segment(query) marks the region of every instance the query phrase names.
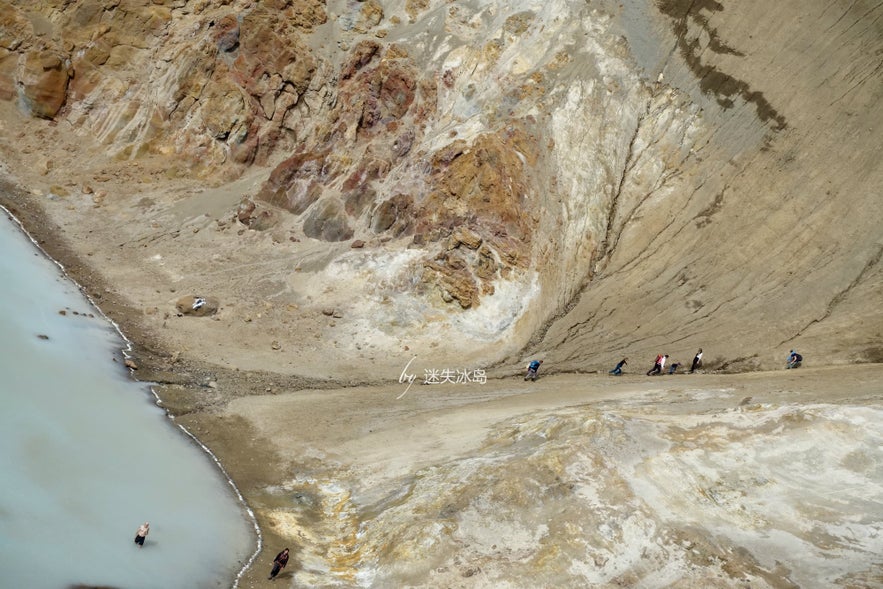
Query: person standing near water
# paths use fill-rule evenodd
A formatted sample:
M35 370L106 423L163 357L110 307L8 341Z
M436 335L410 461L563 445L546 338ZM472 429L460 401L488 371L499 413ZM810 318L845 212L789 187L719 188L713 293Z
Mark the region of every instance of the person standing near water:
M286 548L278 554L275 558L273 562L273 567L270 574L271 575L267 578L271 580L274 579L282 569L286 566L289 559L289 550L290 549Z
M136 532L136 535L134 541L139 547L139 548L143 547L146 537L149 532L149 522L146 522L140 526Z

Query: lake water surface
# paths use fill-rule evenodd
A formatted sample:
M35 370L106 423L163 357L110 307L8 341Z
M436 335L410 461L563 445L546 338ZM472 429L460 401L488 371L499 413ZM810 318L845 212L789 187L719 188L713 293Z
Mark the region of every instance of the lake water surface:
M118 358L126 343L111 323L99 313L53 261L48 260L0 208L0 478L0 588L56 589L79 585L128 588L192 589L230 586L255 551L257 539L251 518L212 457L163 414L148 386L132 381ZM148 520L151 531L142 550L133 541L137 527Z

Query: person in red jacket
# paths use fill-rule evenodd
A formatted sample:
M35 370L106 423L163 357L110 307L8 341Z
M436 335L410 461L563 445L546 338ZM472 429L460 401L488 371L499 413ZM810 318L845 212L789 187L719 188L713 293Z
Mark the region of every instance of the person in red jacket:
M647 373L648 376L657 374L661 374L666 362L668 358L667 354L663 355L661 354L656 356L654 367L649 371Z

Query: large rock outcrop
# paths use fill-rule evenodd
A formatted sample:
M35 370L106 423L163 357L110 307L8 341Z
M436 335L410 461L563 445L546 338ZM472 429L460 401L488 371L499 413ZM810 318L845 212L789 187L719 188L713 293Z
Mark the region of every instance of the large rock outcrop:
M130 0L106 3L82 2L34 3L5 0L0 4L4 17L0 24L0 98L18 98L30 114L53 119L66 104L65 118L77 128L97 136L114 156L127 158L148 154L160 154L180 159L179 165L208 177L224 167L228 176L241 173L244 166L270 157L277 143L291 148L293 120L290 111L298 107L315 71L316 62L303 37L327 19L322 3L307 0L300 2L157 2Z
M790 346L836 362L880 360L881 254L880 75L880 8L857 3L742 2L737 6L714 2L512 2L470 6L436 2L360 2L333 7L313 1L46 2L1 1L0 98L19 101L27 115L66 121L73 133L94 138L116 161L165 161L164 178L197 177L218 186L245 173L258 185L210 206L258 236L248 243L280 279L271 296L289 305L322 304L346 310L329 339L363 346L440 352L438 342L457 341L446 350L486 364L539 353L560 369L599 369L622 355L649 357L664 351L682 361L703 345L707 366L735 370L777 365ZM180 231L151 242L167 245L178 276L193 276L228 301L246 296L188 261ZM150 200L162 222L191 223L172 197ZM215 247L235 251L243 231L219 233Z

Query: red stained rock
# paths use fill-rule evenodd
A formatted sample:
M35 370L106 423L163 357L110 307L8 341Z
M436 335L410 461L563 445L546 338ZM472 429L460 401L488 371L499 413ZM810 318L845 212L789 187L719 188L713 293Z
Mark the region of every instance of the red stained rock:
M348 59L341 68L341 81L352 78L356 72L360 70L371 61L378 52L380 48L379 43L372 41L360 41L352 50Z
M238 20L235 15L230 14L223 17L216 22L213 29L213 38L220 51L225 52L231 52L236 50L239 46L239 38L240 32Z
M392 118L402 118L414 100L416 84L413 74L402 68L393 67L387 72L383 79L380 95L380 99L384 106L386 111Z
M257 196L258 199L290 211L295 214L301 214L322 195L322 185L329 180L327 158L328 152L313 153L306 152L294 155L283 162L275 168Z

